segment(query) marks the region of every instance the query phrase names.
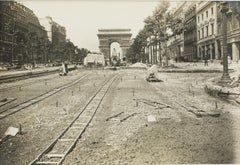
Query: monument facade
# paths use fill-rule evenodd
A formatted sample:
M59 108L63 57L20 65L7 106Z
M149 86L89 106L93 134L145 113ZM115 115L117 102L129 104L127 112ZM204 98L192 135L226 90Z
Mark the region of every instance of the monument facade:
M132 34L131 33L131 29L99 29L97 34L99 41L99 48L100 52L104 54L105 59L108 65L112 63L111 52L111 45L114 41L115 42L119 43L120 47L122 50L121 62L125 60L126 58L126 53L129 48L131 44L131 38Z

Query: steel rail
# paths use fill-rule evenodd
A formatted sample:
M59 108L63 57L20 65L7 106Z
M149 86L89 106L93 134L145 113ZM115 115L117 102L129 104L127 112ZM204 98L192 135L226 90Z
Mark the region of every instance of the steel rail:
M50 80L55 78L57 77L52 77L50 78L46 78L41 80L37 80L32 82L25 83L22 85L15 85L13 86L0 88L0 92L6 90L16 88L27 86L27 85L31 85L37 82L42 82Z
M6 109L0 112L0 119L6 118L6 117L11 115L17 112L30 106L47 98L59 92L76 84L80 82L84 78L88 76L90 74L86 74L78 78L71 82L55 88L50 91L47 92L39 95L35 97L23 102L12 107Z
M86 129L89 125L96 113L101 103L108 91L114 81L117 77L119 75L115 75L106 81L89 100L86 104L80 111L79 113L72 121L56 139L41 153L38 155L36 159L32 161L29 165L46 164L52 164L61 165L64 160L68 154L74 147L79 139L85 131ZM66 145L66 150L62 153L55 153L57 148L61 143L66 143L63 145ZM76 130L77 132L73 135L71 134L71 130ZM70 144L67 143L70 142Z

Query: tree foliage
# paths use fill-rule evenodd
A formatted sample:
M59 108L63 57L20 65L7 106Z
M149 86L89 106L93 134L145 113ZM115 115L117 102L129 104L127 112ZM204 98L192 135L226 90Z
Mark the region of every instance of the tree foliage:
M168 1L163 1L165 2L161 2L154 10L153 13L144 20L144 26L142 30L140 30L129 50L127 53L127 57L133 61L138 61L143 60L147 58L145 54L144 53L144 49L147 45L147 39L152 36L156 36L153 38L155 38L157 42L166 37L166 30L168 22L172 22L173 20L170 13L168 11L170 4Z

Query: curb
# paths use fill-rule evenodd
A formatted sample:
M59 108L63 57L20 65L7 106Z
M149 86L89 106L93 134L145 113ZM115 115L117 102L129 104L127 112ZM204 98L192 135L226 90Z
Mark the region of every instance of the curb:
M236 91L230 88L224 87L222 87L214 83L221 77L216 77L218 78L212 78L207 81L204 89L206 93L213 97L214 97L229 101L239 104L240 104L240 92L236 92Z
M193 70L189 69L172 69L166 70L162 69L164 70L158 70L158 72L174 73L222 73L222 70L218 69L207 70L203 69L191 69ZM230 74L231 72L235 72L234 71L233 69L229 69Z
M46 75L55 73L59 72L59 69L55 68L57 69L47 70L41 70L31 71L27 71L24 73L19 73L8 75L0 76L0 83L6 82L10 82L12 81L24 79L28 78L32 78L34 77ZM73 67L72 67L67 70L71 71L77 69Z
M222 73L222 71L218 70L160 70L158 72L174 73Z

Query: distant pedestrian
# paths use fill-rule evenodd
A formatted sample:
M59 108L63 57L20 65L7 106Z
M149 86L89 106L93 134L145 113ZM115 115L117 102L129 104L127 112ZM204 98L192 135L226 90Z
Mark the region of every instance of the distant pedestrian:
M208 60L206 55L204 58L204 66L208 66Z

